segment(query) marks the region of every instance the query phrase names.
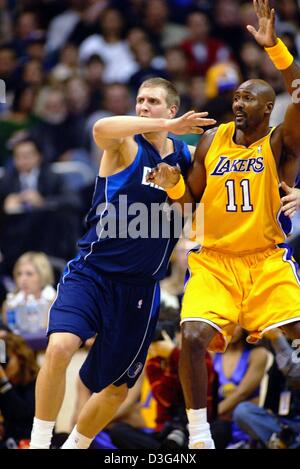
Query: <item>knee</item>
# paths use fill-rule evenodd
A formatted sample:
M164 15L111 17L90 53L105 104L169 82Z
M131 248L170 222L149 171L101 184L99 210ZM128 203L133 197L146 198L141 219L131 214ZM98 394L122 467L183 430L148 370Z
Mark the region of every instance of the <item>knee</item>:
M248 420L250 415L253 408L253 404L250 402L240 402L236 407L233 412L233 420L240 426L241 426Z
M197 350L197 353L201 353L205 354L208 345L211 339L211 336L203 325L199 323L195 324L196 323L184 323L182 330L182 339L183 343L190 351Z
M65 369L68 365L76 349L74 351L74 346L63 341L64 340L59 341L55 341L50 342L47 349L46 354L46 361L48 365L53 369Z
M126 398L128 394L128 388L126 384L124 384L120 386L111 385L106 388L105 392L105 396L109 401L115 405L121 405L124 401Z

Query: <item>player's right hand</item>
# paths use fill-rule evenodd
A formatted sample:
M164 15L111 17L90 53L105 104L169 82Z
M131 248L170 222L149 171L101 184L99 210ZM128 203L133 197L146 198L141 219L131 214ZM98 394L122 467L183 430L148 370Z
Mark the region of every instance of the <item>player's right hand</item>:
M201 126L210 126L216 123L216 119L205 118L208 116L208 112L203 112L199 113L194 111L189 111L180 117L172 119L167 120L167 131L177 135L192 134L202 134L204 131Z
M176 167L169 165L165 163L160 163L154 168L149 171L146 176L146 182L153 183L165 189L171 188L175 186L179 180L180 176L180 169Z

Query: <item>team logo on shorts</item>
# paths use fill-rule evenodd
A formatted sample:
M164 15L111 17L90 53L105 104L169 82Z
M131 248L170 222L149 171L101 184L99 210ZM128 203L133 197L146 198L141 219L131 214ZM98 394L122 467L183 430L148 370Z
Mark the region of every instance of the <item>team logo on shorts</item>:
M140 362L138 362L136 363L130 367L127 373L128 377L131 378L135 378L139 373L142 369L143 368L143 364Z

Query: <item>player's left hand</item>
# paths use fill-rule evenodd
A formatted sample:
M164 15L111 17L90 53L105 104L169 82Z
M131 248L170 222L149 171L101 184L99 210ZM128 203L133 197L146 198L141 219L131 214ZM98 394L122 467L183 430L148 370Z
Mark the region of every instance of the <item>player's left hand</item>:
M285 215L290 217L291 218L295 215L297 211L300 207L300 189L295 188L288 186L283 180L281 183L281 187L285 192L287 195L281 198L282 207L282 211Z
M269 0L253 0L254 9L258 19L258 31L251 25L247 25L247 30L252 34L259 45L263 47L272 47L276 45L277 41L275 26L275 10L270 8L269 4Z

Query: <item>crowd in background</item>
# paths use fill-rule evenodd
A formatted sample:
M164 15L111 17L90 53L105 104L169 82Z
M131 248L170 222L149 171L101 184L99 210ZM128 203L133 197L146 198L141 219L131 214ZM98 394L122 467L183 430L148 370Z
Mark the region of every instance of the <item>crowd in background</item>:
M158 76L171 80L179 90L181 97L180 114L191 109L207 112L220 123L232 120L231 102L233 91L243 80L262 77L272 85L277 96L270 125L279 124L290 101L280 74L246 30L246 25L257 23L252 2L247 0L86 0L0 0L0 79L4 81L6 89L5 98L0 100L0 298L4 311L3 320L7 323L7 294L24 292L26 299L32 294L38 301L47 286L55 286L65 261L76 254L76 242L84 230L84 217L88 210L101 156L93 141L92 128L96 120L104 116L134 114L136 92L146 78ZM221 370L221 379L225 380L214 395L213 386L209 391L210 400L215 402L215 412L211 404L211 419L215 419L214 434L219 447L240 442L267 446L272 435L277 435L278 439L273 445L296 444L300 409L300 369L286 364L292 350L281 334L270 338L278 366L268 364L268 352L253 352L261 362L260 375L255 377L256 387L241 393L239 385L251 364L251 355L241 335L228 353L239 367L239 382L236 375L229 388ZM0 436L18 440L29 437L30 420L33 416L33 392L37 369L33 358L21 342L15 341L6 330L0 337L6 337L11 357L28 362L28 373L23 375L13 371L13 364L5 370L0 368ZM172 348L166 337L161 337L161 347L154 346L146 368L159 407L165 403L165 384L161 394L158 387L165 383L165 368L176 384L175 400L162 409L159 417L170 414L170 407L176 405L176 415L181 415L184 408L177 371L180 343ZM276 9L276 29L297 61L300 57L300 0L271 1ZM176 249L171 263L170 274L162 283L164 304L179 310L182 295L188 242L183 240ZM111 426L111 437L116 443L129 445L153 444L157 448L166 443L168 434L161 424L149 439L139 432L130 431L133 440L124 442L124 435L128 436L128 421L123 421L121 426ZM36 291L29 288L38 273L42 278L40 263L42 254L38 254L38 263L32 251L46 252L56 279L45 282L36 280ZM275 384L269 384L263 404L272 409L274 418L267 418L258 402L260 383L266 371L271 369ZM298 262L300 258L300 218L298 213L294 222L295 230L291 240ZM175 432L182 445L186 444L184 420L165 427ZM292 405L280 415L280 389L293 395ZM219 358L206 357L211 377L223 368ZM279 437L288 418L296 423L284 437ZM188 144L197 144L199 135L182 136ZM26 406L26 413L16 413L22 405ZM237 398L226 400L235 389ZM55 297L48 290L49 305ZM27 257L17 260L29 250Z

